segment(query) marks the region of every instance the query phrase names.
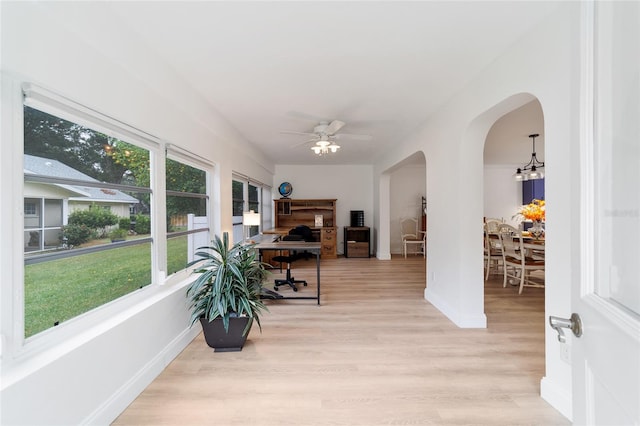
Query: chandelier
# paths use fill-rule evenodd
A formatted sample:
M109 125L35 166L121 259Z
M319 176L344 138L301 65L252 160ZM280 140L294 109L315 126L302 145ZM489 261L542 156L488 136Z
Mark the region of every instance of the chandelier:
M315 154L321 156L330 152L335 154L340 147L333 141L329 141L328 135L322 135L320 139L316 142L315 146L311 147Z
M537 160L535 149L535 138L539 136L539 134L532 134L528 136L532 139L532 152L530 161L522 167L517 169L516 173L513 176L516 181L523 181L540 179L544 178L544 163Z

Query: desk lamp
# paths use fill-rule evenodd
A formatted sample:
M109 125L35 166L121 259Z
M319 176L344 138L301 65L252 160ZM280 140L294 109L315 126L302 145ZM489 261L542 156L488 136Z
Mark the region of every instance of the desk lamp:
M250 232L248 228L252 226L260 226L260 213L255 213L253 209L248 212L243 212L243 229L245 233L245 242L250 244Z

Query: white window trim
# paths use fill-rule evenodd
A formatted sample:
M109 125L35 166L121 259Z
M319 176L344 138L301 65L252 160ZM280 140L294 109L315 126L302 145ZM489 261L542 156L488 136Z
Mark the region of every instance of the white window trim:
M21 236L17 238L14 246L19 248L20 258L16 257L10 260L12 268L11 308L6 310L6 305L1 306L12 318L6 323L13 324L11 332L3 328L1 333L14 336L8 339L12 345L5 346L3 341L0 351L3 357L3 362L8 361L7 365L29 358L56 347L68 345L85 332L115 321L120 321L123 313L148 302L153 295L164 291L156 284L165 280L158 266L165 262L159 260L157 241L166 240L164 219L158 213L160 203L164 203L164 182L158 183L161 179L153 178L160 173L164 176L164 166L156 170L156 164L164 163L164 156L160 150L162 144L160 140L149 134L31 83L13 83L12 87L20 86L20 97L11 99L11 129L6 130L11 134L20 136L13 138L12 157L14 162L20 165L18 175L17 168L12 168L12 180L19 183L12 199L16 202L24 203L24 178L23 167L24 141L23 124L24 120L23 107L27 106L85 126L108 135L134 144L149 151L150 163L150 188L135 188L140 191L151 193L152 240L151 255L151 284L95 308L48 329L26 338L24 334L24 266L23 240L24 223L21 217L14 219L21 224L19 231ZM11 96L16 95L17 90L12 90ZM11 160L2 160L3 166ZM166 250L166 243L162 242L162 248ZM6 318L3 313L3 323Z
M181 160L207 170L207 193L211 201L218 196L212 192L217 178L215 164L197 156L185 156L184 151L174 145L167 144L151 135L38 86L20 81L20 77L1 72L0 76L2 108L0 132L0 139L13 142L0 145L0 184L5 202L0 204L0 231L11 242L6 256L0 257L0 268L7 283L12 283L0 288L0 355L3 365L3 388L9 386L47 363L50 358L72 350L101 332L117 325L160 300L170 293L183 292L191 277L187 269L174 274L163 286L165 279L162 275L166 258L158 254L158 246L166 251L166 225L163 212L165 204L165 148L169 147L166 155L180 157ZM151 174L151 212L153 216L152 230L156 244L152 245L152 280L151 284L28 338L24 338L24 219L24 169L23 164L24 152L23 113L25 105L89 127L110 136L131 142L149 151ZM214 222L213 209L208 209L209 225Z
M39 86L26 82L22 87L25 105L93 129L118 139L132 142L151 151L157 151L161 144L160 139L134 127L120 121Z
M243 212L248 211L249 207L248 186L251 185L258 188L258 199L261 224L259 226L259 232L262 232L262 230L271 226L270 219L271 215L270 210L272 205L270 201L265 201L265 191L270 192L272 188L271 186L245 175L237 172L232 172L232 181L237 181L243 183ZM237 219L242 220L242 218L237 216L233 216L234 224ZM242 235L244 235L244 225L240 225L242 228ZM266 218L269 218L269 223L264 222ZM268 215L264 214L267 210L269 211Z
M211 240L212 236L213 212L211 206L211 201L213 196L212 191L213 186L212 181L215 170L215 163L199 156L183 148L173 144L167 143L165 146L165 159L170 159L190 166L203 171L206 173L206 188L207 212L207 227L206 231L208 234L207 240ZM169 275L166 254L164 257L163 271L161 271L161 284L165 283L170 284L184 279L184 273L188 268L183 269ZM200 231L190 232L195 233L205 232L205 230ZM165 230L165 243L168 235ZM167 191L165 187L165 196ZM165 207L166 205L166 197L165 199Z

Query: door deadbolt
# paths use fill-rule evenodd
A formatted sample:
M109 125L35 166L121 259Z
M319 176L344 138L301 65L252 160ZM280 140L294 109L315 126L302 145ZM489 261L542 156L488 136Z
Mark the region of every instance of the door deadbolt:
M582 333L582 323L580 317L577 313L573 313L569 319L552 316L549 317L549 322L551 326L558 334L558 340L562 343L566 343L566 337L564 333L563 328L570 329L577 338L581 337Z

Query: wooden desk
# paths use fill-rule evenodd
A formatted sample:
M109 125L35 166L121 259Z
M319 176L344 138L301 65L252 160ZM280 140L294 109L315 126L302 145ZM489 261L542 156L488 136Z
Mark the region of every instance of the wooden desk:
M282 236L287 235L292 228L284 227L279 227L277 228L272 228L264 230L263 229L263 234L268 235L278 235Z
M255 247L259 252L262 257L262 251L273 251L288 250L307 251L316 255L317 293L315 297L309 296L283 296L272 300L289 299L298 299L317 300L317 304L320 305L320 260L321 246L320 242L289 241L285 241L278 239L275 242L273 235L264 235L259 238L253 238L257 243Z
M310 228L315 239L321 243L321 251L320 253L324 259L333 259L337 258L337 228L324 226L325 227L315 227L311 226ZM277 227L269 229L263 230L263 234L270 235L279 235L281 236L288 235L292 227Z

